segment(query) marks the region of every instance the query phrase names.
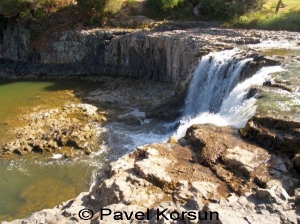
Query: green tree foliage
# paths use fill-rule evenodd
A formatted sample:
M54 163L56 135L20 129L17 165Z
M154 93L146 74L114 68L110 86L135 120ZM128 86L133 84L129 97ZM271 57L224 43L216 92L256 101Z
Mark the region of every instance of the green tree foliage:
M178 6L179 3L184 2L184 0L147 0L147 2L153 11L154 10L155 12L166 11L172 9L177 6Z
M188 10L190 12L183 14L187 16L192 14L193 8L197 6L202 16L208 19L222 19L231 18L240 15L244 14L246 12L258 10L261 8L265 0L147 0L148 4L153 12L152 14L163 12L165 13L170 11L174 14L179 14L184 11Z
M102 14L109 13L114 14L121 10L123 0L76 0L77 2L77 6L82 10L88 12L92 10Z
M12 17L23 17L27 15L32 15L33 17L37 17L44 13L45 12L49 11L50 8L55 7L56 3L56 0L0 0L0 14L7 18Z
M120 11L122 7L123 0L76 0L78 8L79 11L87 17L89 18L89 25L93 25L97 23L103 24L108 17Z
M231 18L236 16L241 15L247 12L254 11L261 9L263 4L265 0L199 0L199 9L202 14L217 18Z
M23 18L30 19L34 18L39 19L39 18L43 19L50 18L51 14L59 10L62 12L63 8L68 8L63 11L65 16L71 9L75 14L81 18L84 23L88 25L103 24L106 19L111 15L116 13L120 11L123 4L124 0L76 0L77 4L74 4L73 1L67 0L0 0L0 20L6 21L5 18ZM56 20L52 18L52 21ZM69 6L71 7L64 7Z
M15 16L24 11L26 11L30 4L30 2L28 2L21 0L0 0L0 14L4 15L4 17L11 17Z
M77 2L78 7L85 11L88 11L95 10L100 13L104 13L104 9L106 5L108 2L108 0L76 0Z

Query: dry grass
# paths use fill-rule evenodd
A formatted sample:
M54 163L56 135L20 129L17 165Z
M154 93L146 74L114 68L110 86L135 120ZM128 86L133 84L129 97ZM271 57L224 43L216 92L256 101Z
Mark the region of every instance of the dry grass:
M278 0L269 0L264 6L263 10L259 12L246 14L232 20L224 24L225 27L232 27L243 28L256 29L277 30L300 31L300 4L299 0L283 0L284 8L280 8L278 13L275 15L275 10Z
M281 8L279 9L279 13L287 13L291 11L291 10L295 11L300 10L300 1L298 0L283 0L283 4L287 7ZM278 0L268 0L266 4L264 5L266 9L268 9L274 12L277 5Z

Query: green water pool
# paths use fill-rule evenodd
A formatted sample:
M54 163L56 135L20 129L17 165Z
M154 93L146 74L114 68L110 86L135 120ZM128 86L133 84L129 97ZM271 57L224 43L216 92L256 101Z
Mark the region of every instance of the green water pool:
M14 155L7 157L0 157L0 221L7 221L18 218L24 218L33 212L46 208L51 208L61 203L78 195L80 192L88 190L92 177L92 173L101 165L104 160L104 154L93 155L70 160L64 159L54 159L51 154L31 154L20 156ZM97 85L93 83L73 80L58 80L52 81L47 80L43 81L29 80L17 81L0 79L0 144L3 144L15 137L11 133L11 129L15 126L21 125L17 117L30 112L37 107L43 109L61 106L70 101L76 102L80 102L79 96L82 91L92 90Z

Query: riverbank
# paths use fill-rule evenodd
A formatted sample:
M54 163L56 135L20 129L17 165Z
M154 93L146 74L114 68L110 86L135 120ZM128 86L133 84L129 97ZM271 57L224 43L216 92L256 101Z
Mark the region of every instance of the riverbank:
M97 171L111 160L117 158L141 144L151 142L151 138L156 139L163 138L163 131L153 125L162 123L163 119L168 115L178 116L179 111L174 108L179 106L173 103L176 96L170 85L152 81L105 77L92 78L86 77L50 79L44 78L29 79L23 77L23 79L3 79L0 88L1 96L0 103L6 107L0 113L2 128L0 162L1 184L3 190L0 195L0 220L10 220L27 216L31 213L46 207L51 207L75 196L80 192L88 189L90 183L94 181ZM142 137L133 139L134 134ZM142 135L147 135L148 139L144 139Z
M205 219L207 213L214 212L215 214L212 219L208 218L208 223L219 220L225 223L232 223L232 220L243 223L297 223L298 217L299 194L295 188L298 184L298 174L292 170L284 156L272 154L264 149L247 142L240 140L235 130L228 127L221 128L210 125L199 125L190 127L186 136L178 142L146 145L110 164L110 168L102 172L97 183L92 186L89 192L82 193L76 198L66 202L52 209L48 209L33 214L24 220L16 220L11 223L31 222L50 223L65 223L69 222L84 223L107 223L123 221L121 223L150 223L165 220L179 220L183 223L196 222L201 218ZM148 216L133 216L126 221L125 215L134 212L146 213L149 208ZM201 214L200 218L189 215L191 211ZM109 215L109 210L113 213L119 211L118 216ZM220 149L216 152L211 153L213 149ZM293 193L288 194L285 189ZM89 220L84 222L83 217Z

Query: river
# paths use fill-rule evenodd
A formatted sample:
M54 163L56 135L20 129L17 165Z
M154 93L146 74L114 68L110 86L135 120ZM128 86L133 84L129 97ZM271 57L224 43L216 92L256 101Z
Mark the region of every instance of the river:
M145 114L135 109L129 112L124 112L117 107L118 105L105 106L105 110L110 111L120 117L125 116L129 113L135 115L137 114L143 116L143 121L139 124L129 124L122 122L116 122L110 121L103 125L99 125L97 130L100 134L98 145L98 151L88 156L70 159L64 159L58 154L53 155L49 153L40 154L36 153L19 156L20 155L11 155L0 158L0 220L9 220L25 217L35 211L45 208L50 208L74 197L83 191L87 191L91 183L95 180L98 170L110 161L118 158L126 153L133 150L136 146L166 140L172 131L159 125L164 122L154 119L144 119ZM45 80L41 81L33 80L21 80L15 81L2 79L0 82L0 105L2 105L0 112L1 137L0 142L2 145L16 137L11 131L14 127L23 125L17 118L24 114L29 113L38 108L38 110L62 106L68 102L81 103L85 95L98 89L99 84L91 81L61 80Z
M107 106L103 109L111 111L115 109L116 117L121 117L130 114L137 117L142 117L141 121L135 124L112 120L99 128L100 137L98 142L99 150L89 156L71 159L63 159L56 155L48 154L30 154L23 156L14 155L0 159L0 220L10 220L18 218L23 218L34 211L52 207L74 197L83 191L87 191L90 185L97 177L97 173L100 168L107 165L109 161L114 160L131 151L137 146L149 143L166 141L172 134L178 139L184 135L186 128L195 123L213 123L217 125L231 125L235 127L242 127L248 118L252 116L256 108L255 104L256 100L252 98L246 100L245 96L252 85L260 85L271 78L270 74L284 71L284 67L278 66L265 67L248 79L241 81L239 77L243 68L251 59L244 59L240 61L233 59L233 55L237 54L239 50L235 49L218 53L211 53L203 58L195 71L188 94L183 111L183 116L170 122L156 119L147 119L144 113L135 108L125 111L119 111L116 105ZM15 118L37 107L45 109L63 105L67 102L86 102L84 95L98 90L98 84L93 82L70 80L16 81L0 80L0 105L6 105L0 110L1 145L12 138L9 131L15 126L20 125ZM225 75L225 71L234 75Z

